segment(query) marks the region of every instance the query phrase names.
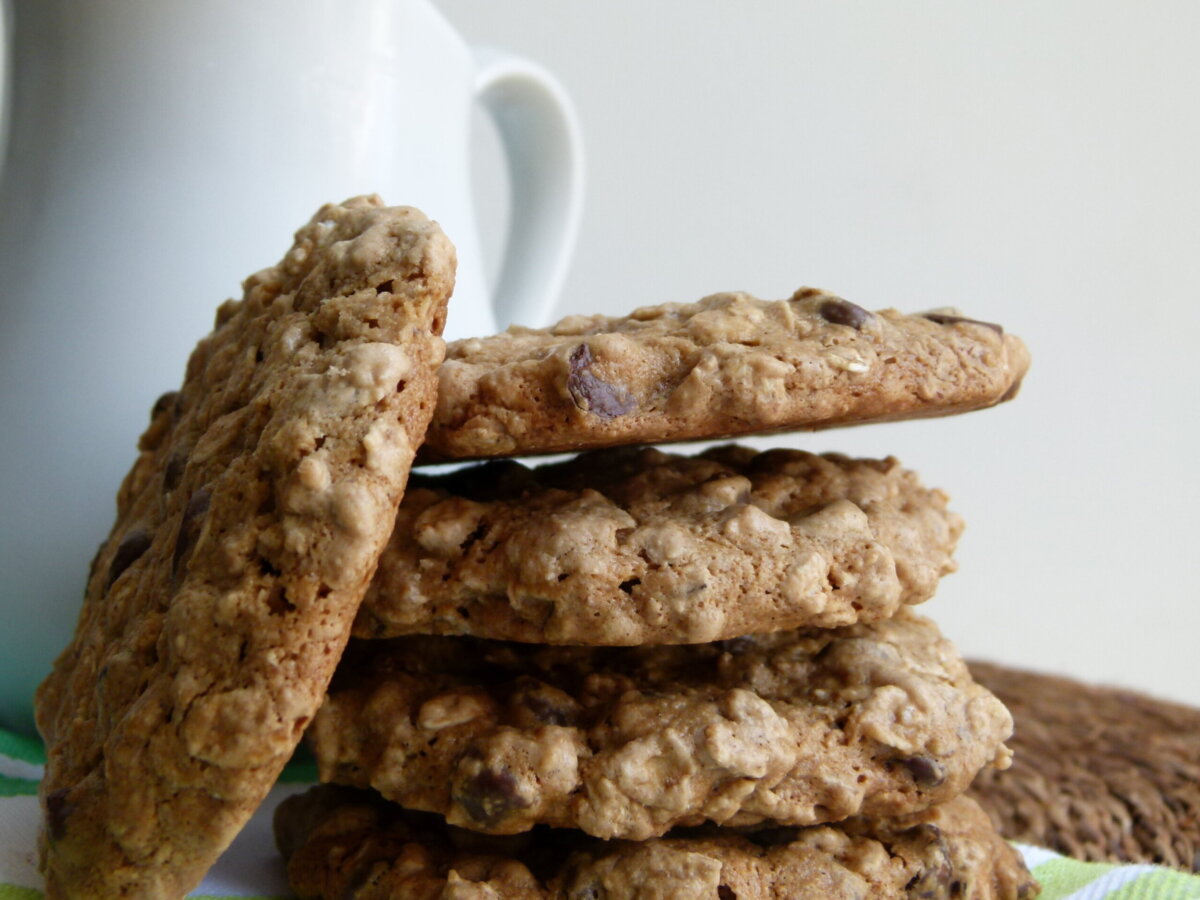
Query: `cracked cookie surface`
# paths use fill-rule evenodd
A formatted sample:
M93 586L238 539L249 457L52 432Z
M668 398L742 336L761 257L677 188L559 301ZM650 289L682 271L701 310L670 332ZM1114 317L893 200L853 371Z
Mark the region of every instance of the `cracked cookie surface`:
M920 603L933 594L940 576L955 569L951 554L963 527L960 518L947 510L945 494L925 488L894 460L863 460L785 450L763 452L729 445L691 457L633 448L598 451L562 463L529 469L511 460L475 466L439 477L414 476L398 513L396 529L356 620L355 635L376 638L410 634L458 634L535 643L609 645L704 642L798 627L835 627L889 617L903 604Z
M544 330L513 327L499 335L452 342L440 374L438 407L418 462L560 452L633 444L712 439L764 432L823 428L867 422L946 415L990 406L1014 396L1030 361L1024 343L995 325L941 312L907 316L889 309L874 313L818 289L804 288L787 300L763 301L744 293L718 293L694 303L644 307L624 317L571 316Z
M896 816L954 797L987 764L1007 765L1011 718L1001 703L971 680L963 661L931 622L902 609L892 620L834 630L792 631L709 644L629 648L546 647L462 638L417 637L352 642L308 735L323 781L373 788L404 806L444 814L452 824L498 834L521 832L539 823L581 829L597 837L641 840L708 820L737 826L768 821L803 825L840 820L853 815Z
M454 249L437 226L414 209L384 207L376 197L322 208L299 232L283 261L248 278L242 300L221 305L214 330L192 352L181 389L159 399L139 446L139 456L120 488L116 525L93 561L76 634L37 693L36 712L49 755L41 795L45 818L40 844L49 898L183 897L243 825L271 786L318 706L389 533L413 455L432 412L445 309L454 278Z
M507 900L628 900L651 897L667 900L890 900L944 897L962 900L1032 900L1038 889L1016 851L1002 840L976 805L964 797L899 820L854 819L834 826L775 828L743 833L727 828L682 829L646 842L602 841L572 831L542 828L516 837L485 836L448 826L435 816L407 811L366 792L325 785L286 800L275 814L276 839L288 863L289 882L301 900L424 900L435 897L503 898Z

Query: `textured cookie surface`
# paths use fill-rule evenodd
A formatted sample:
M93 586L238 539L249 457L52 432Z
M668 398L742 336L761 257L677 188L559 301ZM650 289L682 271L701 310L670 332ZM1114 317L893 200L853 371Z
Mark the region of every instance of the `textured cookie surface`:
M973 661L971 671L1009 705L1015 721L1013 768L1003 773L983 773L970 790L1009 839L1049 847L1074 858L1098 861L1154 863L1200 872L1200 710L1158 700L1129 691L1085 684L1074 680Z
M861 460L783 450L758 453L747 448L723 447L694 458L626 448L598 451L558 464L528 469L510 460L473 467L435 478L415 476L398 513L396 529L356 621L355 633L366 638L410 634L469 634L486 638L560 644L698 643L804 626L833 627L888 617L902 604L919 603L932 595L940 576L954 569L951 554L963 526L940 491L926 489L894 460Z
M248 278L243 299L220 307L215 328L192 352L182 389L159 400L139 447L140 455L119 491L117 523L94 560L76 634L37 693L37 722L49 749L43 801L42 863L49 897L182 897L257 807L315 712L388 536L413 455L433 407L445 304L453 285L454 249L436 226L414 209L384 207L373 197L319 210L280 264Z
M780 828L744 833L725 828L688 829L646 842L603 842L569 830L540 828L514 839L474 834L446 825L435 816L403 810L366 792L322 786L283 802L276 815L276 838L288 862L289 882L301 900L422 900L439 897L502 898L506 900L633 900L650 897L666 900L864 900L871 898L951 898L958 900L1031 900L1038 890L1015 850L1003 842L978 807L964 797L900 820L853 819L835 826Z
M907 316L890 309L875 313L810 287L783 301L762 301L740 292L714 295L695 303L642 308L623 318L572 316L545 330L511 328L503 334L451 343L440 376L438 407L419 461L546 453L630 444L707 439L769 431L812 429L865 422L951 414L989 406L1014 395L1030 361L1022 341L994 326L943 313Z
M323 781L374 788L404 806L444 814L454 824L492 833L517 833L540 823L581 829L598 837L643 839L707 820L740 826L768 820L801 825L839 820L856 814L894 817L953 797L987 763L1007 764L1008 712L992 695L972 682L958 654L929 621L903 610L892 620L834 630L797 631L711 644L633 648L546 647L462 638L412 637L381 641L353 641L309 733Z

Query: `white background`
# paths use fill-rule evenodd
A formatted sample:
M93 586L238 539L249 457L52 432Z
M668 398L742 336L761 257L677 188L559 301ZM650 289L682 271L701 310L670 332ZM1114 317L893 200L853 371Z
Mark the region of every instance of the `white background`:
M1029 343L1035 364L1016 402L970 416L791 436L789 443L808 449L895 456L949 493L968 523L956 572L924 608L968 654L1128 686L1200 706L1200 482L1196 449L1200 314L1200 4L1188 2L733 2L664 0L441 0L440 7L469 41L524 53L554 70L575 101L587 141L588 196L578 248L557 313L607 312L734 289L780 299L805 283L824 287L868 308L958 306L969 316L1002 323ZM495 135L480 125L478 175L486 182L499 178ZM508 198L490 188L482 192L482 221L494 233L502 228Z

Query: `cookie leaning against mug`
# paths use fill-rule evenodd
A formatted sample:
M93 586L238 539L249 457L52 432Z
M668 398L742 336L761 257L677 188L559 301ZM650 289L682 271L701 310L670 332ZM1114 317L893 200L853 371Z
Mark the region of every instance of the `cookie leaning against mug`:
M479 835L447 825L436 816L405 810L368 792L325 785L285 800L275 814L276 841L288 862L289 884L302 900L417 900L448 896L501 897L510 900L637 900L645 897L756 900L861 900L867 898L959 897L974 900L1032 900L1038 889L1016 850L1005 843L973 801L961 797L900 820L854 819L839 824L804 828L778 827L742 832L728 828L679 829L665 837L642 842L602 841L571 830L541 828L513 838Z
M1030 362L1024 343L998 326L940 311L908 316L889 309L874 313L822 291L806 287L787 300L764 301L742 293L716 294L694 303L644 307L624 317L571 316L544 330L514 327L499 335L452 342L440 374L438 407L418 462L561 452L629 444L710 439L774 431L808 430L867 422L947 415L990 406L1014 396Z
M323 781L373 788L403 806L444 814L452 824L496 834L514 834L541 824L579 829L598 837L640 840L661 835L676 825L778 823L804 825L841 820L852 815L897 816L947 800L962 791L981 767L1008 764L1012 719L1000 701L971 680L965 664L932 622L903 609L891 620L839 629L797 630L709 644L627 648L555 647L430 636L352 641L308 734Z
M355 635L376 638L418 633L455 634L539 643L603 645L704 642L800 627L834 627L890 617L902 604L917 604L931 597L941 576L955 569L951 555L963 526L942 492L926 488L895 460L861 460L782 449L762 452L728 445L696 456L670 455L654 449L616 448L588 453L559 464L527 468L511 460L472 466L438 477L414 476L396 519L398 524L356 620Z
M359 198L320 210L299 232L284 261L247 279L243 300L221 306L214 331L192 352L181 391L163 396L139 445L140 455L119 491L117 523L93 562L76 634L39 690L35 708L49 754L41 794L45 817L40 843L48 897L183 897L258 806L315 713L390 530L414 452L433 408L437 366L445 352L440 333L454 276L454 250L439 228L414 209L384 207L378 198Z

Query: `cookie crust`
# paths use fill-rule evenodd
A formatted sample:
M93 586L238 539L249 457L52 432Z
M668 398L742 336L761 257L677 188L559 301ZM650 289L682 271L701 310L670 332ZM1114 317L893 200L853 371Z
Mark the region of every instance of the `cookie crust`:
M1039 891L1017 852L1000 838L978 807L964 797L900 820L855 819L833 826L770 829L748 834L725 828L682 830L649 842L605 842L566 830L540 829L514 839L483 836L447 826L435 816L402 810L366 792L323 786L285 801L276 814L276 837L288 864L289 882L301 900L414 900L448 896L507 898L511 900L574 900L603 897L607 900L726 898L741 900L863 900L869 898L955 897L964 900L1032 900Z
M397 526L355 624L356 636L380 638L409 634L455 634L538 643L630 646L651 643L697 643L800 627L835 627L889 617L903 604L921 603L932 595L940 577L956 568L951 555L963 527L941 491L927 489L895 460L856 460L843 456L728 446L691 457L633 448L598 451L558 464L527 468L511 460L472 467L439 477L415 475L397 516Z
M961 792L978 770L988 764L1007 765L1011 717L1000 702L972 681L958 654L930 622L903 610L893 620L835 630L785 632L712 644L634 648L545 647L457 638L413 637L382 641L354 641L308 734L324 781L373 788L404 806L444 814L452 824L501 835L525 831L537 824L576 828L598 837L642 840L706 820L739 826L766 821L803 825L842 820L852 815L899 816L945 800Z
M718 293L691 304L669 304L639 309L624 317L570 316L543 330L514 327L499 335L451 342L441 371L438 406L418 462L560 452L620 445L723 438L762 432L823 428L867 422L947 415L990 406L1015 395L1030 360L1023 342L994 325L944 313L906 316L892 309L873 313L818 289L803 288L787 300L767 301L742 293Z
M200 342L188 362L183 388L160 399L139 445L140 455L119 490L117 523L93 562L77 631L36 696L37 721L49 751L41 793L45 819L40 844L48 897L181 897L196 883L264 797L318 706L389 533L411 461L433 407L437 366L445 352L440 334L454 273L454 249L437 226L414 209L385 207L373 196L324 207L300 230L284 261L247 279L243 299L220 307L214 331Z

